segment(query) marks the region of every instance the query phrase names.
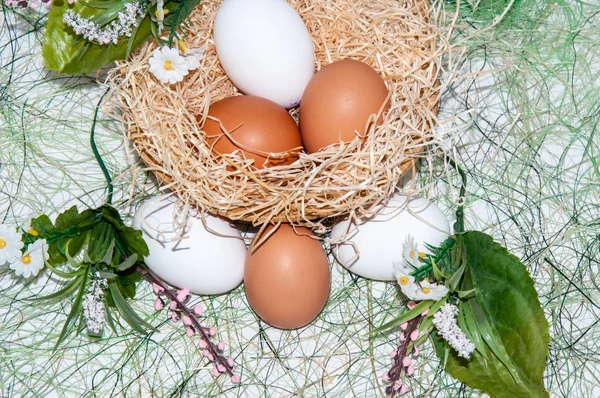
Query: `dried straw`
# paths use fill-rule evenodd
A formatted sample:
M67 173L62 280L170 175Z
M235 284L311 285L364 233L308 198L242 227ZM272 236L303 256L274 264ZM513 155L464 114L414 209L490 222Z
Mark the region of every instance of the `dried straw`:
M200 69L190 73L181 83L171 86L160 84L148 70L148 60L157 44L151 41L127 61L119 63L111 75L113 90L112 100L120 109L127 127L127 137L165 189L175 191L183 200L212 213L258 225L268 222L291 222L323 230L323 219L351 213L361 217L391 195L404 172L411 167L431 141L431 129L436 125L438 57L442 51L437 45L439 32L430 22L428 4L423 0L317 0L291 0L290 4L298 11L312 35L316 52L317 69L338 60L350 58L362 61L374 67L384 79L391 93L390 106L382 124L375 126L376 114L359 134L368 136L364 143L357 138L352 143L334 145L313 154L301 154L299 160L291 165L258 170L240 156L225 157L214 154L206 143L202 128L210 103L239 93L219 65L212 37L212 24L220 1L203 1L193 12L185 40L189 47L207 47ZM283 154L270 154L277 158Z

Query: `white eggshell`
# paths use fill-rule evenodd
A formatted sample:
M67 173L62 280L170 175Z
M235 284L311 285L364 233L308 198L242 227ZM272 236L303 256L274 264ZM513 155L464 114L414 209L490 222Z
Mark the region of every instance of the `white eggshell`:
M145 259L146 265L162 279L173 286L190 289L194 294L221 294L236 288L243 280L246 247L238 230L222 219L208 215L205 218L207 229L200 218L190 216L182 231L177 221L177 202L172 199L156 198L144 202L135 215L133 227L141 230L149 249L149 255Z
M305 88L314 73L315 65L314 48L310 34L299 15L285 0L224 0L217 13L214 23L214 42L220 62L228 76L239 89L246 94L258 96L271 100L286 108L296 106L300 101Z
M395 193L378 215L358 225L348 220L342 221L333 227L330 238L332 242L333 253L339 263L352 272L363 277L376 280L394 281L393 262L402 261L403 247L406 237L410 234L418 244L420 251L427 252L425 244L438 245L444 241L450 234L449 222L444 214L435 204L424 198L412 196L408 203L406 195ZM347 239L343 241L345 234Z

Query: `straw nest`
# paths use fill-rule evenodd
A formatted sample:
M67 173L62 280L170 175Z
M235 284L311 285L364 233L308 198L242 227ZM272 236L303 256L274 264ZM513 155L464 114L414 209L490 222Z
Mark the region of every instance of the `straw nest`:
M149 71L148 60L157 44L152 40L126 62L119 63L110 76L113 88L112 102L117 104L127 126L127 137L146 164L165 188L174 191L185 201L211 213L259 225L268 222L288 222L323 228L322 220L352 212L358 216L363 215L394 193L398 181L431 142L431 130L436 124L438 56L440 49L436 48L438 33L430 21L427 0L289 0L306 24L313 38L318 69L335 61L348 58L362 61L374 67L384 79L391 95L390 106L382 124L375 126L376 115L365 127L366 140L334 145L312 154L302 154L295 164L258 170L240 156L225 158L216 156L206 142L202 126L211 103L239 93L219 64L212 38L212 26L220 0L202 1L193 12L185 40L189 47L207 46L201 68L190 73L181 83L169 86L159 83ZM283 154L270 154L275 158Z

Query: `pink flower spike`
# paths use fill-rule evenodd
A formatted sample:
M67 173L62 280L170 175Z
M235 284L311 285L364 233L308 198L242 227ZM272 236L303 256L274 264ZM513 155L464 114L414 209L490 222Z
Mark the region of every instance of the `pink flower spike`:
M404 367L408 367L411 364L412 360L410 357L407 356L402 359L402 364Z
M418 355L420 351L419 352L419 347L414 347L413 352L413 356L416 356L414 357L418 356Z
M401 342L405 341L406 337L405 333L401 333L399 337L399 338Z
M218 350L223 351L224 351L225 347L225 346L224 342L219 342L217 346Z
M426 309L426 310L421 313L421 316L426 316L429 312L429 308Z
M210 328L209 331L210 336L215 336L216 332L216 329L214 328Z
M408 326L408 323L406 322L402 323L400 326L401 330L406 330Z
M420 333L419 330L416 330L412 332L410 336L411 341L416 341L419 337Z
M158 311L162 310L164 308L164 304L161 298L157 297L155 301L154 306L155 310Z
M413 369L412 365L409 365L407 368L406 372L407 376L412 376L414 372L414 367Z
M192 337L194 334L194 330L191 326L187 326L189 327L186 327L186 334L188 337Z
M187 316L183 316L182 320L185 325L191 326L193 324L191 319L190 317L186 315Z
M196 304L193 309L195 314L195 315L200 316L202 315L202 306L201 308L200 304Z
M387 372L382 378L382 381L387 383L388 382L390 381L390 378Z
M182 289L177 291L177 299L182 302L186 301L190 293L190 290L186 288Z
M177 309L178 305L176 301L171 301L169 307L173 311Z
M215 361L213 360L215 359L212 353L208 352L209 353L205 356L211 361Z
M231 378L231 382L234 384L239 384L240 382L240 376L238 375L233 375Z
M208 346L207 342L203 339L201 339L199 343L199 347L202 349L206 349Z
M234 362L232 358L230 356L228 359L227 357L227 362L230 369L233 369L234 367Z
M399 395L404 395L408 390L407 386L406 385L402 385L402 386L399 392L401 394Z
M394 358L396 357L398 353L397 350L393 350L390 355L392 357L390 358Z
M212 372L211 372L214 377L218 377L220 374L220 373L216 365L213 365Z
M180 319L179 315L175 312L174 311L171 315L171 318L174 323L177 323Z
M415 301L412 301L412 300L408 302L407 307L410 309L414 308L416 305Z
M218 365L217 363L217 369L218 369L220 373L222 373L226 371L226 369L223 365L219 363Z
M207 357L210 355L210 351L209 351L206 349L205 348L202 352L203 355Z

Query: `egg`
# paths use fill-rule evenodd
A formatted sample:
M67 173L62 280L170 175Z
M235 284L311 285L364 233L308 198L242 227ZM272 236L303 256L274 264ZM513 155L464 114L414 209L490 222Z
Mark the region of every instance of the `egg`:
M388 90L383 80L375 70L368 65L359 61L347 59L326 66L316 73L307 86L300 105L300 129L305 149L310 153L316 152L332 144L351 141L356 137L364 134L369 117L373 114L378 114L386 105ZM378 120L380 124L383 119L383 112Z
M286 108L294 107L299 103L305 88L314 73L315 65L315 57L312 39L304 23L293 7L283 0L224 0L217 12L214 23L214 42L219 60L226 74L241 91L247 94L263 97L271 100Z
M200 218L190 216L181 231L178 220L181 216L180 207L175 199L163 197L159 197L145 201L136 212L133 224L134 228L141 229L149 250L149 256L145 257L145 264L164 281L179 288L188 288L192 293L212 295L225 293L239 286L243 279L246 248L239 231L221 218L205 215L206 228Z
M409 198L405 195L396 193L376 216L364 222L357 224L348 220L343 221L335 225L332 229L330 237L332 244L333 253L339 263L355 274L367 278L376 280L391 281L395 280L393 273L393 263L403 260L403 245L406 239L410 235L418 245L418 251L427 252L426 243L436 246L442 243L450 235L450 226L446 217L440 208L425 198L413 196ZM347 239L343 240L347 234Z
M302 146L301 136L294 120L286 110L272 101L257 96L236 96L223 99L212 104L209 109L208 115L219 120L206 119L203 129L207 135L207 143L212 146L213 151L222 154L229 154L240 150L247 159L254 159L254 167L261 168L289 164L298 159L298 151ZM271 153L288 152L286 156L282 158L270 157L255 151ZM222 132L221 125L229 132L235 143Z
M300 227L293 228L286 224L281 224L277 230L269 236L273 227L269 227L263 235L269 237L259 246L260 238L253 241L245 263L244 284L247 298L250 305L259 317L272 326L283 329L296 329L306 325L318 316L328 299L330 288L330 270L327 256L320 242L313 238L310 230Z

